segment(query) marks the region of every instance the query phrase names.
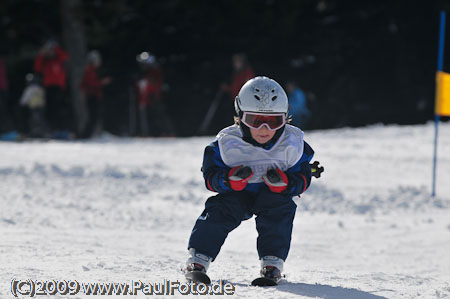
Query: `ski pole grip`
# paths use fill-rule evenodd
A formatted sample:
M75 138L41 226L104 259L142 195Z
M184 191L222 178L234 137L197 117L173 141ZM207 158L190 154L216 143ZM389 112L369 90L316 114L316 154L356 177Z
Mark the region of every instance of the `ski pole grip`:
M320 178L322 172L324 172L324 167L318 165L321 163L317 161L315 161L311 164L310 164L312 175L313 176L317 178Z

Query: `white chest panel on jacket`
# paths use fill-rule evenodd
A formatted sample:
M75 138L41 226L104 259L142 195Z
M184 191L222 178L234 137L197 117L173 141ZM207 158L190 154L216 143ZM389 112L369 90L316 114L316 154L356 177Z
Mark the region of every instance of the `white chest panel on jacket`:
M266 173L268 169L277 167L284 171L296 164L302 156L304 143L303 138L304 133L296 127L290 125L286 125L285 130L278 140L271 149L267 150L263 148L255 146L242 140L242 133L240 128L236 125L222 129L217 136L218 143L222 160L230 168L241 165L248 166L252 168L254 175L248 183L257 183L262 182L262 176Z

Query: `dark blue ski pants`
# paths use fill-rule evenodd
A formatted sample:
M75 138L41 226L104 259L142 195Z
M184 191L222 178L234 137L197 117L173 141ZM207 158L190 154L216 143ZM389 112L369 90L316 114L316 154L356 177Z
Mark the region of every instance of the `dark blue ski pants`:
M238 227L243 220L248 220L255 214L256 228L258 233L257 246L258 253L260 258L267 256L275 256L280 258L286 260L289 251L293 224L293 220L295 215L296 205L290 196L281 195L264 190L257 193L253 193L245 191L224 193L213 196L208 199L205 204L205 208L203 212L196 222L190 237L188 248L194 248L199 252L207 255L215 259L229 232Z

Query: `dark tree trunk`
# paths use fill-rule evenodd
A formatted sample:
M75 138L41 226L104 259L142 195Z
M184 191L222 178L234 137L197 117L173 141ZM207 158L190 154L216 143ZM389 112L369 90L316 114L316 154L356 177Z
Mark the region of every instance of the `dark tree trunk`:
M68 74L70 97L74 113L75 130L80 134L86 125L87 115L86 108L83 100L83 96L80 89L80 84L83 74L86 56L86 42L83 23L83 13L81 4L82 0L65 0L60 2L62 29L64 44L69 54L68 69Z

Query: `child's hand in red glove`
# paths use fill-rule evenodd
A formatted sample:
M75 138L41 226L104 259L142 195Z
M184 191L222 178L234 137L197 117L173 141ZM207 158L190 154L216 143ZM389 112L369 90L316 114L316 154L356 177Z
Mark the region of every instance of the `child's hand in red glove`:
M283 171L278 168L274 169L269 169L266 174L262 177L265 183L273 193L280 193L286 190L288 183L288 179L286 175Z
M228 176L228 180L230 184L230 187L235 191L242 191L246 186L251 177L255 174L254 173L250 167L241 165L233 168L229 171Z

